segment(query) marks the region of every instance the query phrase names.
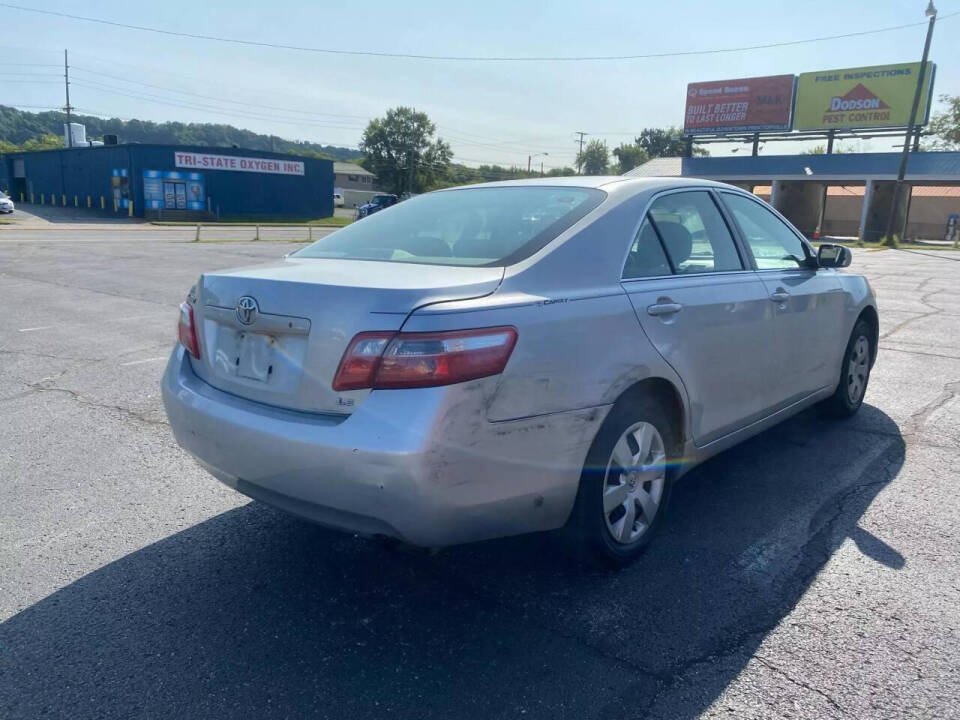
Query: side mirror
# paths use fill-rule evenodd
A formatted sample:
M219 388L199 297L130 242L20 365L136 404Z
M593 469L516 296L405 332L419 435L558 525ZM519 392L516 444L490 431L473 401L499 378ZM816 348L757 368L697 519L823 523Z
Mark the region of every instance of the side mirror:
M829 244L820 244L817 255L817 263L818 267L827 268L841 268L849 266L852 259L852 255L849 249L841 245Z

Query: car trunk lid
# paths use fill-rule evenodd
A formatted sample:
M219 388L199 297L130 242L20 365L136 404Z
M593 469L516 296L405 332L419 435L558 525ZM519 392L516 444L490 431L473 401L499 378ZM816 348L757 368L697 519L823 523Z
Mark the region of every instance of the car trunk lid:
M197 289L195 319L202 358L191 360L195 371L201 378L218 389L262 403L299 411L350 413L364 400L369 390L335 392L331 386L344 350L357 332L399 330L410 311L430 303L479 297L494 292L503 278L503 268L438 266L376 261L290 258L267 265L203 274Z

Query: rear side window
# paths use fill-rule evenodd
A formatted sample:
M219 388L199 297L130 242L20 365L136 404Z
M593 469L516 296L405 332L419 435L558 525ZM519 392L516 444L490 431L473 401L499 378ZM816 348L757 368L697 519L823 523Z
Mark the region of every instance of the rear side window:
M794 269L806 265L806 254L803 243L793 231L778 217L770 210L759 202L738 194L724 193L723 197L750 247L759 270L772 269Z
M670 275L672 271L662 244L649 218L645 218L633 243L627 258L623 273L624 279Z
M648 214L648 220L662 243L674 271L678 274L688 274L742 270L743 265L732 236L712 197L706 191L689 191L666 195L653 202Z

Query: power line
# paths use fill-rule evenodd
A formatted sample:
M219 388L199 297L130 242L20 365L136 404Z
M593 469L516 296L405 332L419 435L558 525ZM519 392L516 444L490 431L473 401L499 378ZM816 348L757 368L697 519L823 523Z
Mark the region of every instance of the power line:
M103 72L76 66L71 66L73 70L106 78L144 87L196 97L207 100L243 105L248 108L250 103L242 101L205 94L198 93L137 81ZM368 119L366 116L320 112L268 105L257 103L258 109L273 110L311 115L355 119Z
M280 122L288 124L299 124L332 129L363 129L364 125L356 125L332 124L331 122L306 118L291 118L273 114L267 115L246 111L242 112L236 108L225 108L218 106L180 100L173 98L167 98L144 92L130 92L106 85L88 79L78 80L74 79L73 85L106 93L184 109L198 110L230 116Z
M210 101L234 104L248 108L250 104L243 101L192 92L131 79L76 65L70 66L74 72L79 71L85 75L93 75L126 83L130 85L160 90ZM486 143L459 137L461 135L471 135L475 137L484 137L469 132L448 128L444 135L456 144L495 148L503 147L504 152L512 152L511 148L502 146L514 145L526 152L530 144L534 144L538 147L554 151L566 149L555 146L545 147L540 143L528 139L504 140L493 143ZM321 117L342 118L367 120L368 116L318 112L287 107L258 104L257 109L274 110Z
M134 80L84 67L74 65L70 67L74 72L79 71L85 75L92 75L126 83L133 86L155 89L215 102L236 104L248 108L249 104L242 101L203 94ZM515 152L517 148L505 147L511 145L522 148L525 153L531 143L539 148L544 147L539 143L523 139L500 141L496 143L486 143L459 137L460 134L484 137L467 132L448 128L444 135L449 138L453 144L475 146L498 149L502 148L504 153ZM140 91L140 95L125 95L137 99L151 100L189 109L200 109L221 111L218 106L171 98L167 98ZM258 104L257 109L272 110L334 118L367 119L367 116L317 112L286 107ZM85 82L90 83L90 88L119 94L139 92L135 89L120 89L84 77L77 81L75 76L75 82ZM342 129L359 129L363 126L331 125L322 125ZM244 117L254 117L247 109L243 114ZM549 147L548 150L561 151L566 148ZM265 118L261 114L258 119L273 119L275 117ZM286 118L292 122L297 118Z
M866 36L920 26L927 22L910 23L869 30L794 40L758 44L733 48L716 48L700 50L678 51L625 55L581 56L471 56L433 55L361 50L345 50L300 46L169 30L150 26L138 25L0 2L0 7L49 16L163 35L190 39L276 49L337 55L444 61L504 62L571 62L635 60L744 52ZM940 17L941 21L960 15L960 10Z

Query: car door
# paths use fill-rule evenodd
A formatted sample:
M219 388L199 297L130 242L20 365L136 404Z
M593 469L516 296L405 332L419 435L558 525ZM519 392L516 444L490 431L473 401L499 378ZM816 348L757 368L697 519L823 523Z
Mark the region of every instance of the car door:
M844 300L840 281L835 270L817 269L810 250L800 235L763 202L745 194L723 191L720 196L730 212L744 245L750 253L758 274L766 288L774 314L775 350L779 370L770 390L774 395L775 409L786 406L822 388L837 384L840 358L847 339L841 338Z
M669 191L656 197L645 214L629 252L621 279L643 330L656 349L681 377L690 401L692 438L702 446L767 414L768 404L767 386L774 370L768 351L773 341L770 304L765 286L749 266L717 204L714 194L706 190Z

